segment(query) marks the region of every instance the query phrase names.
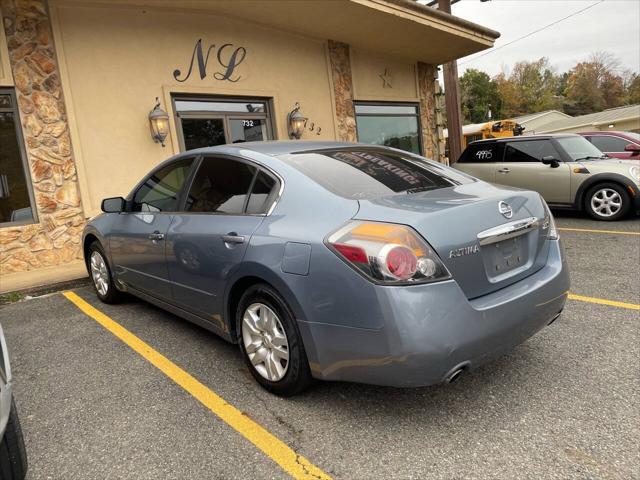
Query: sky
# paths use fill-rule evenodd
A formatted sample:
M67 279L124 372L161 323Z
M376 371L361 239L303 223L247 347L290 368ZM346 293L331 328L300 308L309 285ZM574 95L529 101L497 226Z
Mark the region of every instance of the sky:
M507 74L515 63L522 60L532 61L546 56L559 73L570 69L579 61L586 60L590 53L597 51L610 51L619 58L624 69L640 72L640 0L491 0L484 2L477 0L462 0L452 6L452 14L500 32L502 36L496 41L494 49L591 5L596 4L587 10L519 41L481 57L487 50L458 60L459 75L462 75L467 68L475 68L486 72L492 76L504 70ZM421 4L428 0L420 0Z

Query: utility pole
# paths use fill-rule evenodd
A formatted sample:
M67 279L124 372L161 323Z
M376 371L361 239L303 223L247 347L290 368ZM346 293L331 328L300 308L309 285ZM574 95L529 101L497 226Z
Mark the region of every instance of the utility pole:
M455 60L444 64L444 73L445 99L447 118L448 137L449 147L449 164L452 165L457 161L462 152L462 139L461 110L459 94L458 74L457 63ZM447 13L451 13L451 0L438 0L438 7L440 11Z

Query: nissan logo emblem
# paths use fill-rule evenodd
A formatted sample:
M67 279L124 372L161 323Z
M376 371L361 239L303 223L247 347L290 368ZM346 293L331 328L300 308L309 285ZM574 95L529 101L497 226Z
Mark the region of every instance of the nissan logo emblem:
M505 218L510 219L513 215L513 211L510 205L503 201L498 202L498 209L499 211Z

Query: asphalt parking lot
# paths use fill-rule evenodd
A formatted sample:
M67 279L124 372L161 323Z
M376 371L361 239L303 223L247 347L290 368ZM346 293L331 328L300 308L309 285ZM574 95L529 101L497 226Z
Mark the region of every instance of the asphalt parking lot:
M90 287L77 288L73 293L140 339L138 353L59 292L0 307L0 315L10 349L18 405L30 462L28 479L256 479L287 478L287 452L294 452L293 474L301 478L370 479L579 478L625 479L640 478L640 219L613 223L594 222L577 215L558 214L557 220L571 268L573 296L560 319L505 356L465 376L453 385L406 390L337 383L320 383L301 396L283 400L264 391L252 379L235 347L198 327L134 298L117 306L101 305ZM152 357L158 352L171 363L163 372L140 354ZM209 398L208 407L190 392Z

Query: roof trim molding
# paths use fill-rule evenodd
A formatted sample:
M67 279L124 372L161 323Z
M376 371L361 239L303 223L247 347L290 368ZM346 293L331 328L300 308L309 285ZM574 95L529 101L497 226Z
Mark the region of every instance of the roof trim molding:
M412 14L420 14L432 20L434 19L442 21L491 39L495 40L501 36L499 32L480 25L441 11L437 9L421 4L414 0L369 0L375 3L388 4L396 6L406 10L410 10Z

